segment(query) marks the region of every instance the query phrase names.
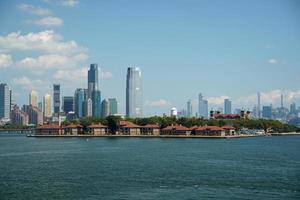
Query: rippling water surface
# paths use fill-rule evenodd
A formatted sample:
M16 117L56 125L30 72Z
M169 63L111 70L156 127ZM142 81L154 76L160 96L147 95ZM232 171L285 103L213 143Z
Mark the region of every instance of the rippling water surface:
M142 200L153 199L157 200L210 199L300 199L300 137L296 136L229 139L174 139L142 138L29 138L18 135L2 135L0 137L0 199L57 199L103 199L107 200L114 199Z

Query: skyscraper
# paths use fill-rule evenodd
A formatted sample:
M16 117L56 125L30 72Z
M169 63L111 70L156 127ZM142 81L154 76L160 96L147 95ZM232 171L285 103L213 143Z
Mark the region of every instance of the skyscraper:
M107 117L109 114L109 101L106 99L105 98L102 102L102 117Z
M92 115L92 102L91 98L88 98L85 102L86 105L85 108L86 113L85 114L86 117L91 117Z
M90 69L88 71L88 98L92 98L92 92L98 90L98 64L95 63L90 65Z
M60 111L60 84L54 84L53 87L53 101L54 111L54 115L55 113L57 116Z
M142 103L143 105L142 98L142 84L141 69L137 67L129 67L127 70L126 90L126 117L131 118L141 117L143 116L143 112Z
M38 102L38 108L41 110L43 110L43 103L42 102Z
M28 114L23 111L19 109L19 107L15 105L12 111L11 112L11 123L14 125L20 125L24 126L28 125L29 121L29 117Z
M192 112L192 103L190 98L187 102L187 117L192 117L193 113Z
M43 114L41 110L37 107L30 105L24 105L23 107L23 111L28 114L29 122L30 124L41 125L43 124Z
M232 102L228 99L224 99L224 114L232 114Z
M268 119L272 119L272 106L271 105L269 106L263 106L262 115L262 117Z
M283 94L281 94L281 108L283 108L284 107L283 102Z
M98 64L95 63L90 65L90 69L88 71L88 94L87 98L90 98L92 102L92 108L91 106L92 112L92 116L95 117L100 117L101 115L101 93L99 89L98 76Z
M201 93L200 92L198 99L198 113L199 117L208 118L208 101L204 99Z
M64 96L62 102L63 106L62 104L62 108L65 114L67 114L71 111L74 111L74 97L72 96Z
M29 95L29 105L31 105L37 107L38 107L38 95L37 91L33 90L32 90Z
M52 116L51 105L51 96L48 94L46 94L43 99L43 106L44 104L43 109L44 117L49 118Z
M260 118L261 118L261 112L260 99L260 92L258 92L257 95L257 117Z
M101 115L101 92L99 90L96 90L92 91L92 116L95 117L100 117Z
M11 101L10 103L11 98L11 94L8 85L4 83L1 83L0 86L0 118L10 119Z
M290 113L295 114L297 113L296 104L297 103L292 103L290 106Z
M85 104L87 93L86 95L85 89L81 88L77 88L75 92L74 99L74 103L75 113L78 118L80 118L84 116L85 112Z
M109 105L109 115L113 115L118 113L118 103L116 98L110 98L108 99Z

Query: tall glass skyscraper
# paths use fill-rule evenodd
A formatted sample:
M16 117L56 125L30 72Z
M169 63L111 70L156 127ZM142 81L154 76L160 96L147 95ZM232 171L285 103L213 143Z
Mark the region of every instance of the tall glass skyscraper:
M208 118L208 102L207 100L203 98L202 94L200 92L198 99L198 113L199 117Z
M126 117L131 118L141 117L143 116L143 112L142 105L143 105L142 98L142 84L141 69L137 67L129 67L127 70L126 90Z
M116 98L110 98L108 99L109 103L109 114L112 115L117 114L118 112L118 103Z
M102 102L102 117L107 117L109 114L109 101L106 99L105 98Z
M81 88L77 88L75 92L74 99L74 103L75 113L78 118L80 118L84 116L85 112L85 103L87 94L86 93L85 89Z
M101 93L99 89L98 82L98 64L94 64L96 63L90 65L90 69L88 71L88 94L87 98L90 98L92 102L91 108L93 117L100 117L101 115Z
M54 110L54 114L58 114L60 110L60 84L54 84L53 87L53 102Z
M228 99L224 99L224 114L232 114L232 102Z
M3 83L1 83L0 86L0 118L10 119L11 101L11 93L7 84Z
M74 97L72 96L64 96L63 99L63 103L62 107L64 112L67 114L71 111L74 111Z
M101 92L98 90L96 90L92 92L92 116L95 117L101 117Z
M88 71L88 98L91 98L92 96L92 92L98 90L98 64L92 64L91 63L90 68Z

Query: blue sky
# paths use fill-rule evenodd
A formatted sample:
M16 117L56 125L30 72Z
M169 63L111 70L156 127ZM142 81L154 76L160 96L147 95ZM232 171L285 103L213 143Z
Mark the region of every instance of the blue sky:
M139 66L142 70L144 89L145 115L168 113L171 107L184 108L188 99L194 99L194 110L196 111L196 101L199 91L208 99L211 108L222 107L223 99L229 97L233 102L233 107L253 108L256 92L261 90L263 104L279 105L280 94L284 93L286 107L292 102L300 103L300 25L300 1L278 0L227 1L175 0L155 0L151 1L141 0L111 0L103 1L63 0L9 1L0 1L0 81L8 83L12 89L17 103L21 105L28 102L28 95L31 89L37 89L40 100L47 92L52 95L51 87L54 82L61 83L63 95L73 95L75 88L87 87L86 74L89 63L99 63L102 70L100 84L103 98L116 97L119 101L120 112L125 114L125 89L126 67L131 66Z

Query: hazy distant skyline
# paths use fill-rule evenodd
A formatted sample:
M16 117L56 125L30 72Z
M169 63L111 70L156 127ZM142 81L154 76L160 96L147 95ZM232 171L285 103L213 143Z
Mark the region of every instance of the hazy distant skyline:
M300 107L300 85L299 81L300 67L300 2L295 0L211 1L188 0L152 1L141 0L121 1L46 0L34 1L25 0L19 1L0 1L0 82L6 83L12 88L14 97L19 105L27 104L29 92L33 89L38 90L40 102L46 93L52 94L52 83L60 83L62 95L74 95L75 88L87 88L87 73L89 64L97 62L100 68L99 81L102 99L114 97L118 99L120 112L125 114L126 74L127 67L141 67L143 82L144 116L169 113L171 107L186 108L187 99L193 99L194 110L200 91L209 102L209 107L223 107L224 98L232 99L232 107L252 108L256 101L256 93L261 90L261 105L280 105L280 94L284 93L284 103L287 108L293 101Z

